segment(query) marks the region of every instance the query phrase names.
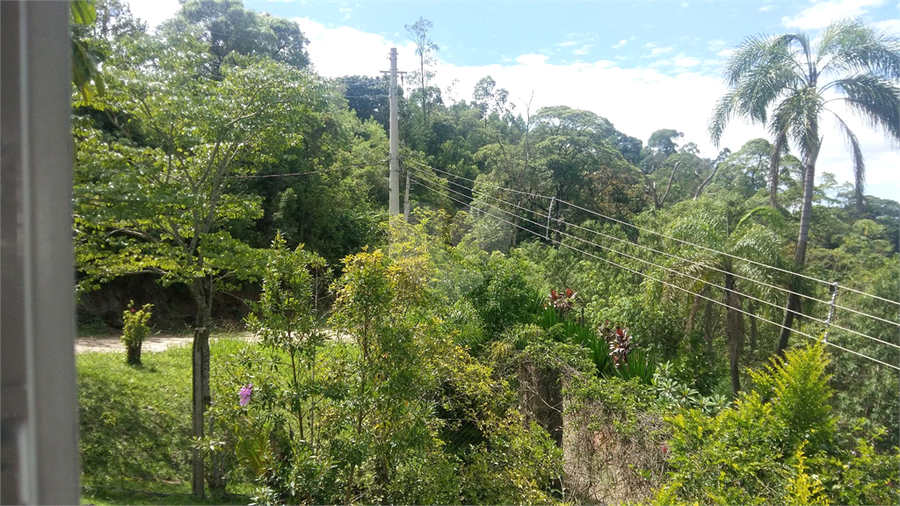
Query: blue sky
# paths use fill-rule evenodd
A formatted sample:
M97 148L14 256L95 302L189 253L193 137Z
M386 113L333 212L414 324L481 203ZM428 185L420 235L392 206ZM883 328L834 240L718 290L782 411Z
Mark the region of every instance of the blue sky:
M805 31L813 37L831 21L847 16L858 17L878 29L900 36L900 0L775 1L771 0L683 1L458 1L454 2L374 1L298 1L244 0L245 7L296 20L310 41L309 51L314 67L328 78L351 74L376 75L388 65L386 58L389 47L398 47L400 69L412 70L417 60L403 26L423 17L435 23L430 36L439 46L436 83L444 92L445 101L469 99L476 81L488 74L507 89L519 113L551 105L562 105L591 110L613 122L617 129L646 141L657 128L673 128L685 133L683 142L696 142L704 156L715 157L717 149L709 140L705 128L714 103L725 91L720 69L732 50L747 36ZM881 134L839 110L859 136L867 161L867 193L891 199L900 199L900 151ZM836 129L826 124L823 128L825 140L816 173L832 172L840 182L851 181L850 157ZM134 13L155 25L178 10L177 0L131 0ZM721 146L737 151L749 139L768 136L762 127L735 121L728 126Z

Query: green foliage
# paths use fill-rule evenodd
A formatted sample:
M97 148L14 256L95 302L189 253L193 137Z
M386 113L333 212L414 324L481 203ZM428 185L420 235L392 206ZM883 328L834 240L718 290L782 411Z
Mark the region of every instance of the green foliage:
M121 340L125 345L127 350L127 360L128 364L135 365L141 363L141 348L144 338L150 334L150 329L148 322L152 315L150 309L154 306L151 304L146 304L139 310L135 310L133 306L133 301L129 301L128 307L123 313L123 319L124 325Z
M829 401L833 393L828 383L830 376L825 373L829 360L824 351L824 345L816 344L805 348L787 351L783 360L773 359L772 363L760 371L752 372L751 376L764 400L772 403L775 415L786 424L785 444L787 448L798 448L801 443L808 444L807 451L825 449L834 436L836 423Z
M787 486L785 493L784 504L801 506L812 505L822 505L827 506L829 502L823 491L822 484L817 477L809 475L806 471L805 460L807 459L803 453L802 449L798 449L794 457L796 463L793 470L794 474L788 478Z
M674 376L671 362L665 362L658 367L653 377L652 385L659 403L664 406L682 409L699 409L708 415L714 415L728 406L729 402L723 395L702 396L696 389L682 383Z
M655 359L643 349L637 349L629 353L627 360L624 364L620 364L614 368L615 374L627 381L633 378L637 378L645 385L651 385L657 366Z
M760 389L742 395L733 406L710 417L697 410L686 411L667 419L673 428L669 463L672 470L667 484L655 499L660 502L697 501L703 503L732 504L764 504L773 503L802 504L810 501L849 504L891 502L897 493L887 485L897 479L900 457L895 450L889 455L876 453L870 441L859 437L856 449L846 449L851 431L844 436L835 430L836 421L828 404L831 394L824 371L828 361L819 343L800 349L788 351L783 362L777 362L751 375ZM871 481L857 479L856 465L869 469L875 478Z
M469 297L485 325L485 329L488 335L495 339L504 330L513 326L518 323L527 322L530 318L529 309L536 297L536 290L530 285L522 263L514 259L510 259L498 254L493 254L486 267L486 277L483 282L472 290Z
M521 420L513 419L503 421L491 428L489 440L473 450L469 465L465 467L460 476L462 491L459 503L473 504L548 504L553 501L546 484L562 476L562 452L554 443L545 430L533 423L525 429Z

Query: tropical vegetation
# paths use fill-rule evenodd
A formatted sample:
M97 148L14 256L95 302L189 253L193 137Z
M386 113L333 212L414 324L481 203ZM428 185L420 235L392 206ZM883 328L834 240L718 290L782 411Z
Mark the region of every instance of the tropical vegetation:
M75 2L73 39L78 45L72 112L76 162L73 194L79 321L83 328L122 331L129 357L92 353L78 355L83 494L85 501L138 502L493 504L531 503L875 504L900 502L899 299L900 203L864 194L862 154L854 134L845 128L858 177L855 185L839 185L831 174L815 180L820 120L840 100L897 139L899 42L852 19L835 23L816 40L806 35L748 38L726 65L727 92L714 112L710 129L714 141L737 116L765 123L772 134L707 159L675 128L659 128L644 144L597 113L561 105L532 111L486 75L472 91L473 100L450 101L435 84L433 23L423 17L405 27L417 46L418 71L399 96L401 167L409 179L409 217L387 215L388 105L385 80L360 75L327 80L311 69L306 38L294 22L245 9L240 0L186 0L177 15L150 34L121 0ZM188 332L194 346L140 355L140 344L150 330ZM223 328L247 330L251 340L210 338Z

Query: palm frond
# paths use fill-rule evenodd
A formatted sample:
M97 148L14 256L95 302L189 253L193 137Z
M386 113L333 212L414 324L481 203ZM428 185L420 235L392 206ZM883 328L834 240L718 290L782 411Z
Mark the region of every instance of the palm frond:
M785 53L789 55L790 61L796 70L797 75L803 77L807 84L814 78L809 39L807 35L803 33L797 34L785 34L775 38L774 42L779 47L784 48ZM798 49L793 48L795 42L800 47ZM805 62L806 67L802 66Z
M900 78L900 40L884 33L877 33L857 19L842 19L834 22L825 29L818 49L819 61L824 63L820 72L861 72L874 73L889 78Z
M837 80L830 84L846 95L844 100L850 107L852 111L858 113L861 118L874 128L883 130L890 137L892 141L900 143L900 89L889 80L871 75L862 74Z
M863 154L858 139L843 119L839 115L834 114L837 121L838 127L845 139L850 150L853 163L855 180L855 197L858 209L862 208L864 200L863 192L865 184L865 164Z
M725 71L726 83L732 88L736 87L743 79L744 74L753 69L768 57L771 39L758 36L746 37L737 50L729 59L726 64Z
M777 105L770 124L770 129L775 136L784 132L798 147L802 156L806 158L812 158L814 154L817 154L820 140L818 127L820 114L824 107L824 102L816 89L806 87L795 90Z
M785 225L784 216L781 212L768 206L758 206L745 214L739 221L733 231L738 232L743 228L753 226L756 222L753 220L758 219L767 223L769 228L779 229L783 229Z
M709 134L715 146L718 147L725 128L728 122L734 113L734 107L738 98L737 94L738 90L735 89L728 92L721 98L717 102L712 116L709 122L708 129Z
M783 60L779 59L760 66L745 74L744 78L736 89L737 95L738 113L756 122L765 123L767 119L767 110L773 102L800 83L801 79L795 70L793 60Z

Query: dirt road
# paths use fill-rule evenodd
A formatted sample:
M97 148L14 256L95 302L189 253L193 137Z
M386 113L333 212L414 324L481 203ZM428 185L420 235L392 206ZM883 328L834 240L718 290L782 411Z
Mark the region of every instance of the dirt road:
M118 336L89 336L76 338L75 345L75 353L96 352L125 352L125 347ZM194 337L182 335L167 335L157 334L145 338L142 347L142 352L155 352L164 351L172 347L183 346L190 346ZM250 341L254 337L250 332L231 334L224 338L239 339ZM223 338L214 336L212 340Z

